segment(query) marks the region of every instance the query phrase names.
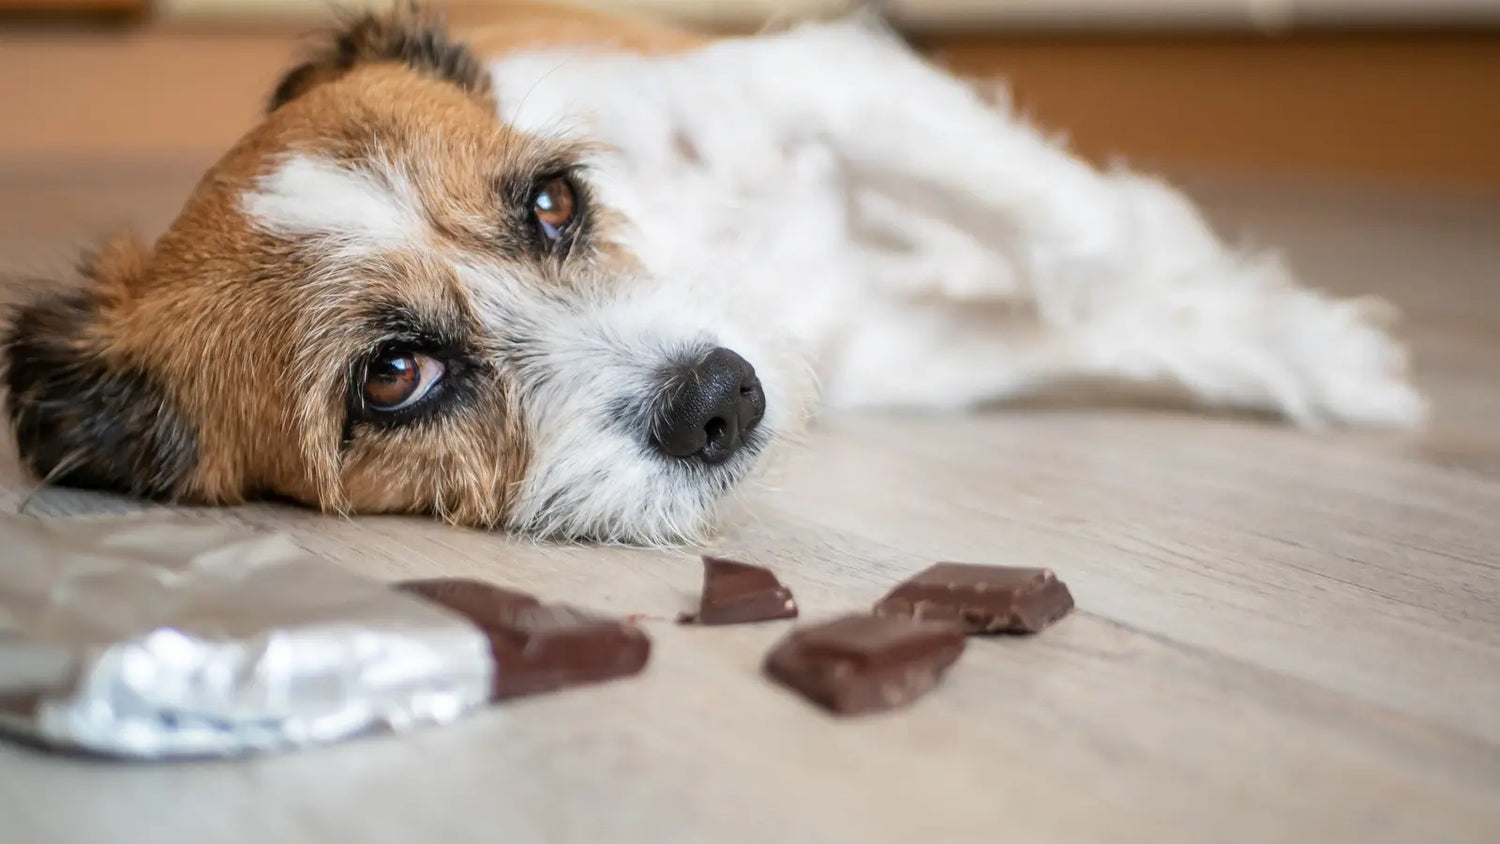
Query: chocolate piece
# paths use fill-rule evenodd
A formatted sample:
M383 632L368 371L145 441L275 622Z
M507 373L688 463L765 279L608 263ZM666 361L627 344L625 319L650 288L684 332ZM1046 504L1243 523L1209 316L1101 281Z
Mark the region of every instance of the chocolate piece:
M679 623L696 623L704 625L725 625L797 617L798 609L792 593L767 569L731 560L704 556L704 583L697 614L682 613L678 618Z
M1032 633L1042 630L1071 611L1074 603L1068 588L1049 569L991 566L951 563L938 563L899 585L874 606L874 613L883 616L907 616L918 619L949 620L960 622L967 633Z
M487 634L495 666L494 699L534 694L632 675L641 672L649 657L650 640L631 624L590 614L564 605L543 605L534 597L471 580L439 579L401 582L396 588L415 593L463 615Z
M965 643L962 629L955 622L919 621L904 617L853 616L793 631L765 658L764 669L769 676L837 714L858 714L900 707L914 700L934 687L942 674L962 653Z

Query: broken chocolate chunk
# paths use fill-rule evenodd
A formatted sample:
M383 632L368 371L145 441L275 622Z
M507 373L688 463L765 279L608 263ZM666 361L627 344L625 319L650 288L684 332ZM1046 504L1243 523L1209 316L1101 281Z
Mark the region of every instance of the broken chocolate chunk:
M763 669L770 677L837 714L859 714L895 708L910 703L933 688L945 670L961 655L965 643L962 629L952 621L920 621L901 617L855 616L792 631L766 658Z
M679 623L696 623L706 625L725 625L797 617L798 609L792 593L767 569L731 560L704 556L704 584L697 614L683 613L678 618Z
M436 579L398 583L397 588L431 600L465 616L487 635L496 669L492 698L499 699L534 694L633 675L641 671L649 658L650 640L635 626L561 605L544 605L532 596L472 580Z
M874 613L883 616L904 616L924 620L947 620L959 622L967 633L1034 633L1047 627L1071 611L1075 604L1067 586L1048 569L976 565L955 563L938 563L899 585L874 606Z

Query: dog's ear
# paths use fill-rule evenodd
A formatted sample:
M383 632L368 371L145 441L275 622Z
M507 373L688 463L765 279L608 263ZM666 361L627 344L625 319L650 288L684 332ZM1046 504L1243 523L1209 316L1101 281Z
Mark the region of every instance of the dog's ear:
M119 491L150 498L178 499L198 459L195 431L146 370L119 359L111 347L105 314L120 306L145 266L145 249L128 239L86 258L81 269L88 283L81 289L48 293L16 308L3 341L7 411L22 462L46 482Z
M269 103L269 111L273 111L317 86L339 78L359 64L383 62L401 64L421 73L451 82L475 97L488 99L491 88L490 80L481 63L466 45L451 40L441 14L411 3L399 3L390 11L366 14L351 20L331 33L331 38L309 60L288 72L275 89Z

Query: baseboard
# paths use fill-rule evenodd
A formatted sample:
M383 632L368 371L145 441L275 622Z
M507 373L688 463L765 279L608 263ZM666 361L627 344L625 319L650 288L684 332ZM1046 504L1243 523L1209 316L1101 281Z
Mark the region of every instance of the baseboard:
M875 0L884 13L903 27L924 31L982 28L1005 31L1053 31L1096 32L1136 30L1282 31L1300 27L1445 26L1500 25L1500 4L1490 0L1128 0ZM598 8L653 13L672 20L715 27L753 28L771 20L827 15L855 6L854 0L570 0ZM306 20L326 17L332 7L376 7L388 5L392 0L156 0L157 15L168 20L197 21L262 19ZM456 0L466 6L484 5L485 0Z
M1054 37L948 36L925 39L925 46L942 62L961 75L1008 78L1018 108L1040 124L1063 133L1078 150L1100 163L1120 159L1145 165L1289 173L1500 189L1500 33L1329 34L1276 37Z
M947 35L918 39L936 56L961 74L1008 77L1020 108L1097 162L1123 159L1144 168L1283 173L1382 182L1500 189L1500 33L1281 36ZM98 157L222 151L251 123L275 81L299 53L299 40L284 29L259 30L147 28L137 33L0 33L0 89L10 92L0 130L0 156L31 158L44 155Z

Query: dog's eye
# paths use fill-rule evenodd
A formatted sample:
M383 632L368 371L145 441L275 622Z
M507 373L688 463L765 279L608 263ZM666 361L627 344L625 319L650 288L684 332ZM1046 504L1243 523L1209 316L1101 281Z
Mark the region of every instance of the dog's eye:
M577 204L573 188L565 178L555 177L543 183L533 198L533 213L548 241L557 241L574 218Z
M397 411L418 403L440 381L445 371L445 366L441 361L421 353L404 350L393 350L382 354L367 365L363 389L364 402L369 409L384 412Z

